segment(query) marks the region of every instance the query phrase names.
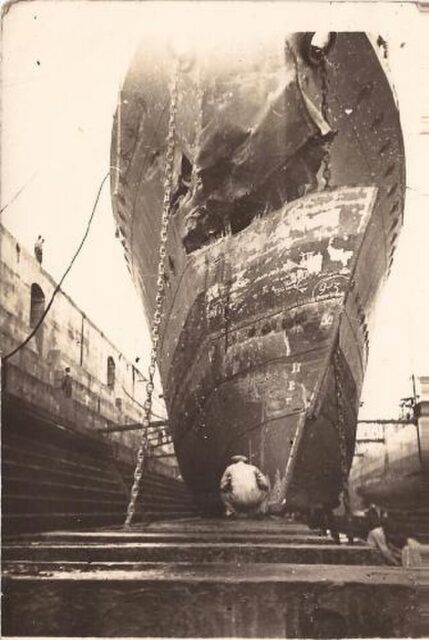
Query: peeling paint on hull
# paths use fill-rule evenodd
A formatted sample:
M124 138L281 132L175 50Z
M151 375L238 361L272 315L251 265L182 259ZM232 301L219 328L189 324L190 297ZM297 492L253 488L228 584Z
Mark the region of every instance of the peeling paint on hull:
M159 364L176 451L183 476L201 504L208 506L218 504L218 481L230 455L243 452L271 475L272 504L280 507L285 498L290 509L321 503L336 506L341 486L337 423L338 410L333 367L334 355L339 367L342 391L341 408L345 417L349 465L353 455L358 406L369 347L369 318L380 283L390 268L402 219L404 191L404 157L399 117L388 81L364 33L340 33L329 59L329 88L328 121L336 134L330 150L331 188L323 191L320 185L311 193L273 208L274 197L269 193L270 211L252 217L249 225L233 235L216 236L189 254L183 245L186 206L172 215L168 237L168 278L162 327ZM163 169L168 113L168 60L144 54L137 58L124 86L121 122L124 145L118 157L115 127L112 164L121 168L113 198L116 219L124 238L127 262L143 298L149 319L153 311L158 253ZM264 58L274 69L272 74L255 73L254 61L241 61L240 74L222 70L219 83L203 87L210 97L203 105L202 118L206 127L215 126L225 98L234 125L252 121L260 91L269 93L283 63L277 52ZM205 146L196 150L198 120L189 77L179 97L176 179L180 181L182 153L202 166ZM299 82L316 109L321 109L320 70L309 67L300 49L308 40L308 34L294 34L282 55L292 55ZM279 137L274 135L269 143L253 146L256 165L246 188L252 190L279 148ZM289 489L285 496L285 472L294 442ZM231 194L225 182L219 192L227 201ZM279 115L287 121L288 109ZM221 92L226 82L229 95Z
M271 502L279 507L285 497L285 471L298 426L303 420L307 453L299 446L295 475L306 475L300 487L294 482L286 498L290 507L304 506L310 502L336 503L340 481L338 447L335 426L336 412L324 407L325 416L312 421L307 415L331 382L328 369L355 263L376 199L376 190L372 188L354 188L313 194L293 203L270 217L256 221L238 235L225 239L222 245L209 246L191 257L190 274L195 296L177 345L165 385L176 449L186 479L203 504L216 497L219 477L232 454L245 454L269 473L273 492ZM358 397L357 383L345 360L343 376L347 391L349 461L352 457ZM330 247L334 244L342 248L332 261ZM320 255L315 268L308 256ZM176 323L174 306L167 322ZM167 327L162 349L169 348ZM355 347L362 352L362 342Z

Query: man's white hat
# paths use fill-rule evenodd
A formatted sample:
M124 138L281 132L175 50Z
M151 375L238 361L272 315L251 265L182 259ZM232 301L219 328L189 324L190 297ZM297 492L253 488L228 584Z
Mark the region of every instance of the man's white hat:
M235 455L231 457L231 462L236 463L241 461L244 462L248 462L248 460L246 456L242 455Z

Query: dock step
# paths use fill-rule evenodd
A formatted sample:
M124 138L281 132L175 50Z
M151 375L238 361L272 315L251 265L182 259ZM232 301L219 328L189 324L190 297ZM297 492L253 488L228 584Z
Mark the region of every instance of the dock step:
M126 563L132 567L132 563L163 562L192 562L196 563L211 562L247 563L252 562L306 564L377 565L382 564L377 550L362 546L353 546L328 544L322 545L272 542L268 541L256 543L246 542L177 542L145 541L147 542L85 543L76 543L72 544L41 542L29 544L12 544L3 546L3 566L6 571L17 567L20 562L32 563L32 569L49 564L51 569L60 566L67 569L68 565L90 563L109 563L113 566L118 563Z
M191 519L101 530L48 532L35 536L21 535L5 541L3 553L4 631L5 635L140 637L308 637L316 638L416 636L418 627L417 602L414 573L400 568L379 566L379 557L363 543L334 545L329 539L312 534L305 526L286 522L279 517L260 521L231 521Z
M413 625L412 578L401 570L379 568L321 565L316 569L310 565L270 564L241 565L212 563L208 572L207 565L162 563L149 567L76 570L72 571L54 570L36 576L26 575L4 576L4 589L6 593L4 632L8 635L80 636L223 637L389 637L408 634Z

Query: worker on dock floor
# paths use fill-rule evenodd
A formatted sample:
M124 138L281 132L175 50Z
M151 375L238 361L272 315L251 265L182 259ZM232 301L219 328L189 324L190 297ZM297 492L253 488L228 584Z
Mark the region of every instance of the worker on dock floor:
M226 469L222 477L220 485L221 497L226 509L225 514L228 517L233 517L241 513L260 517L266 514L270 487L269 480L256 466L249 464L247 458L241 455L236 455L231 458L231 463Z
M376 548L380 553L387 564L397 566L413 567L421 565L420 544L414 539L405 535L398 524L389 516L380 517L377 519L376 512L370 508L367 513L369 532L367 538L368 544Z

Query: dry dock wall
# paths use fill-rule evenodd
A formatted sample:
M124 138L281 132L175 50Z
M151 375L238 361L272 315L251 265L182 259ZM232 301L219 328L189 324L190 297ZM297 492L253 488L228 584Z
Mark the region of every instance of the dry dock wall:
M49 312L36 334L23 349L4 363L4 393L31 404L37 410L47 414L66 426L98 437L102 428L141 422L143 412L140 405L144 402L144 383L140 372L120 352L63 291L59 291ZM32 255L26 251L4 227L0 226L0 347L3 356L9 353L28 336L39 316L48 303L56 286L55 282ZM122 460L133 461L139 441L139 431L127 431L106 435ZM162 461L151 461L158 471L174 477L178 475L175 459L166 457ZM70 382L65 382L65 367L70 367ZM166 452L172 453L171 445L166 445Z

